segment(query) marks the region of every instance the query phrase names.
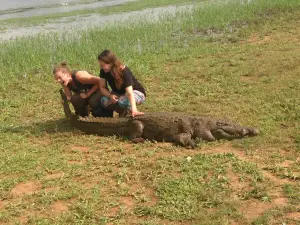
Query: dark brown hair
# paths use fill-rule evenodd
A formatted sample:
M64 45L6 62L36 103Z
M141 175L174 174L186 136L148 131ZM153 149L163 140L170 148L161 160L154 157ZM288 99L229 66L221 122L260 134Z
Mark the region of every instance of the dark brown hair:
M115 80L116 87L119 89L121 88L124 82L123 80L122 69L123 64L122 63L116 56L112 51L108 50L104 50L103 52L98 55L98 60L103 62L106 64L111 64L112 66L112 70L113 74L112 74Z

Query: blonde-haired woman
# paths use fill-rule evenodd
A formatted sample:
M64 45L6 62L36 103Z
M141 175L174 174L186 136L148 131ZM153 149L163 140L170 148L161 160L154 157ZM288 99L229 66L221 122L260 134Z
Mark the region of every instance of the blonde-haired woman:
M78 71L74 70L73 72L70 68L66 62L61 62L53 68L53 73L56 81L62 85L67 98L72 104L74 108L77 115L84 117L89 115L88 110L88 106L90 106L93 116L100 116L111 117L112 113L108 111L103 110L99 102L102 96L99 91L99 86L100 78L96 76L92 75L88 72L83 70Z

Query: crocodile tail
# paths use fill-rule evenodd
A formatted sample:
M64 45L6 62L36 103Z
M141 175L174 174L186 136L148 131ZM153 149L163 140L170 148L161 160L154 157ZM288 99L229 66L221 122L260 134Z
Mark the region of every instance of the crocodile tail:
M66 96L63 90L64 89L60 89L61 99L62 97L63 102L62 102L64 110L65 115L67 119L71 119L73 115L73 114L69 106L69 104Z

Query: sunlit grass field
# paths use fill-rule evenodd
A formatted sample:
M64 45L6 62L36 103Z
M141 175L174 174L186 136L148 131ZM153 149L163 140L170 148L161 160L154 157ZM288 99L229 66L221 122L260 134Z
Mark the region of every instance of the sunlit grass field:
M299 224L300 216L300 103L300 84L299 80L300 68L299 42L300 32L300 2L293 0L258 0L254 1L230 1L226 2L206 1L198 5L191 12L179 13L174 17L166 15L158 22L143 20L123 23L86 31L75 31L71 37L65 34L24 38L0 43L0 141L0 224L141 224L145 225L174 224ZM113 50L130 68L147 89L147 102L138 109L145 111L176 111L227 118L245 125L257 127L262 133L257 137L231 141L222 141L211 143L201 142L196 150L190 150L165 143L133 144L121 137L102 137L84 134L73 128L64 117L58 90L60 86L54 82L51 72L53 64L66 59L74 69L84 69L98 75L97 54L107 48Z

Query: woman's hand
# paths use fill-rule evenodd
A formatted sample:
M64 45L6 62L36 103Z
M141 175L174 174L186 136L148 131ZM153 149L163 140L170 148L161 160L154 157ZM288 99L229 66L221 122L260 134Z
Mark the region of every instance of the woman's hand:
M110 101L114 104L118 102L118 97L116 95L112 94L110 94L109 99L110 97Z
M132 118L133 117L144 115L144 112L135 111L131 111Z
M84 99L88 98L88 95L85 93L80 93L81 98Z

